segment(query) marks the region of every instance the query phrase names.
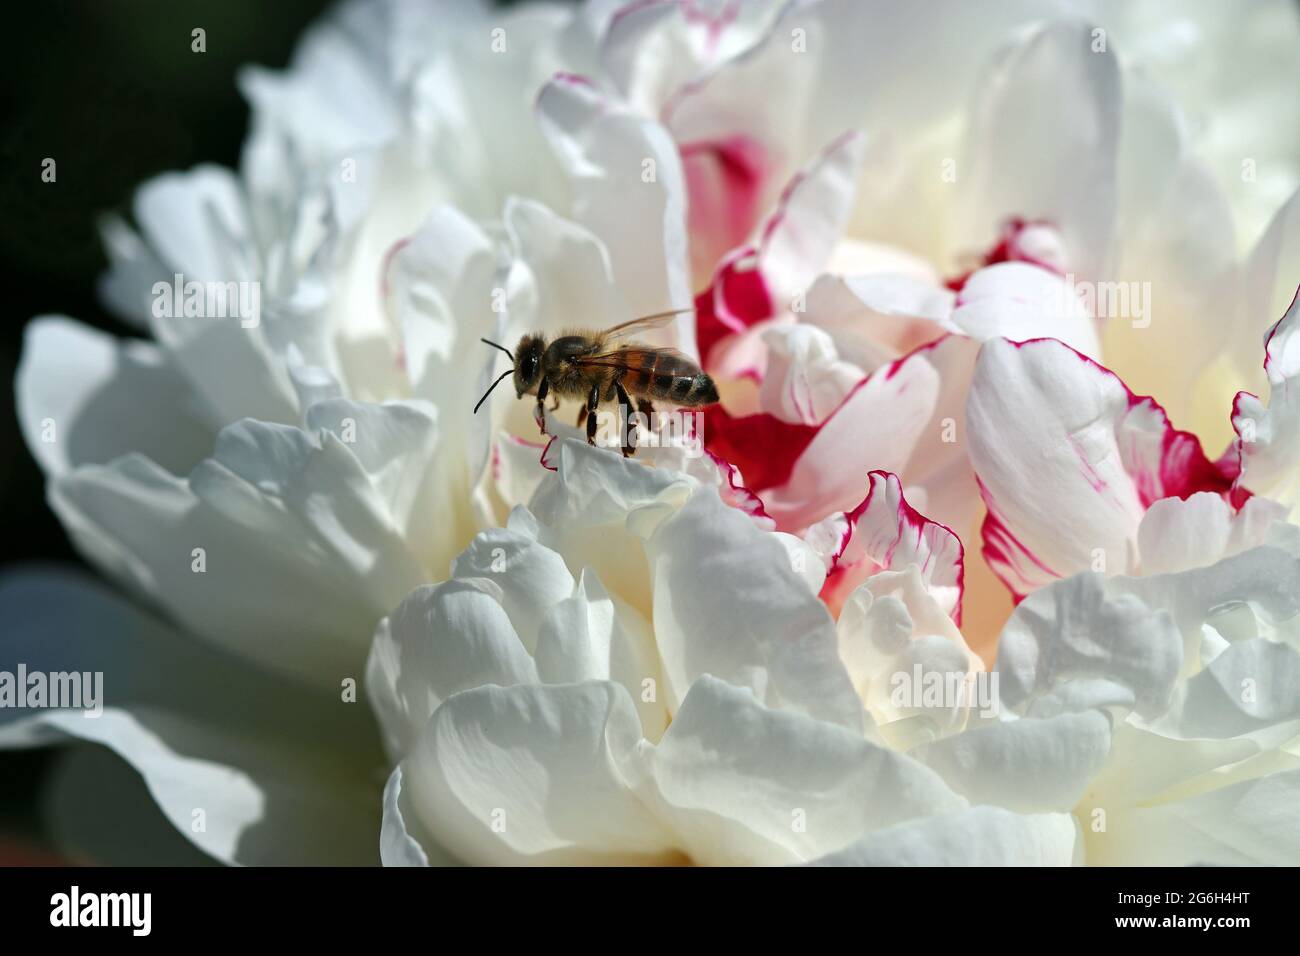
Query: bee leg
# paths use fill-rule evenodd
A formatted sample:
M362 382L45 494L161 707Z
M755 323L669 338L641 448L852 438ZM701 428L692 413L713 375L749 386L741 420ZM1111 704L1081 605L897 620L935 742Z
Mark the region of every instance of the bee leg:
M626 428L626 443L622 449L624 457L630 457L635 455L637 444L636 440L637 430L637 423L632 417L632 402L621 382L616 382L615 387L619 407L620 421Z
M560 398L558 394L553 397L552 403L549 410L553 412L557 411L560 405Z
M579 410L577 418L576 427L582 428L587 418L588 414L587 406L584 403Z
M597 417L596 412L600 396L599 387L593 386L589 394L587 405L588 416L586 422L587 441L589 445L595 445L595 437L597 429Z
M653 431L655 430L654 423L655 410L652 401L642 398L637 401L637 410L644 416L648 426Z
M549 382L544 376L540 381L537 394L537 399L535 411L535 419L542 434L546 435L544 401L547 396L549 388Z

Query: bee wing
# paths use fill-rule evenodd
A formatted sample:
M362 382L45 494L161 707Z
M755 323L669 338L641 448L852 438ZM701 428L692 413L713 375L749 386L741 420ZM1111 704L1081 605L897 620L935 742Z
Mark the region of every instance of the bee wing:
M621 370L635 370L678 365L673 374L697 374L701 371L695 360L677 349L634 344L629 344L606 349L599 353L573 358L573 363L581 368L609 368Z
M605 330L603 334L607 339L619 339L628 337L651 330L668 326L677 315L694 311L694 307L666 311L636 318Z

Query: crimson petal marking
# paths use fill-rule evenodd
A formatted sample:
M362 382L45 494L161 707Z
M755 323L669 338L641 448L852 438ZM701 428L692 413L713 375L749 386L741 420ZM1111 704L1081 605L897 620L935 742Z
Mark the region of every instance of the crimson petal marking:
M716 459L738 468L743 476L746 488L755 493L784 484L788 479L798 459L820 429L820 425L788 423L766 412L733 418L720 404L704 409L704 431L708 452Z
M946 281L945 286L954 292L961 292L969 278L980 269L996 264L1008 262L1022 262L1036 266L1057 275L1063 274L1059 264L1041 256L1026 239L1026 233L1039 228L1054 229L1053 224L1044 220L1027 220L1021 217L1010 217L1003 224L997 240L991 248L979 257L979 265Z
M1173 428L1165 411L1153 398L1134 394L1115 373L1056 339L1033 339L1018 343L1002 339L989 342L984 348L1000 349L1009 346L1026 354L1060 349L1119 387L1126 404L1114 421L1114 439L1119 465L1130 484L1132 500L1143 514L1155 501L1172 496L1184 499L1203 491L1218 494L1236 510L1251 494L1237 484L1239 465L1235 455L1226 455L1216 463L1207 458L1196 435ZM1065 567L1040 555L1026 539L1034 530L1018 526L1006 507L1013 500L1017 489L992 489L987 469L981 474L979 444L971 449L980 489L988 511L981 530L984 557L1018 602L1038 587L1085 569L1083 565ZM1076 440L1069 436L1065 439L1079 459L1080 473L1099 499L1120 501L1130 490L1110 486ZM1135 543L1138 522L1135 518L1126 535ZM1077 517L1068 512L1076 503L1063 500L1064 518ZM1125 573L1126 567L1112 567L1110 573ZM972 397L978 395L978 384L972 387Z
M938 591L935 597L957 626L961 624L961 607L964 588L964 548L959 536L948 527L925 517L908 504L897 475L886 471L874 470L869 473L869 491L860 504L841 516L846 525L838 551L832 555L829 573L820 595L835 613L850 593L875 573L884 570L901 570L912 564L917 565L928 588ZM943 593L950 589L953 595L949 598Z
M722 261L711 285L695 298L697 346L704 370L712 370L711 353L718 342L730 335L740 332L772 315L774 310L773 300L761 271L753 266L754 249L742 248L732 252Z
M762 144L739 133L720 140L684 143L679 146L688 197L688 228L694 242L704 245L695 255L696 263L706 268L728 250L743 244L761 220L764 200L764 186L769 175L768 162Z
M759 524L769 530L775 530L776 523L767 513L759 496L743 483L743 475L737 467L724 459L706 450L705 454L718 470L725 483L725 487L720 490L723 499L726 503L747 513Z
M771 213L763 221L755 244L738 246L722 258L711 284L696 300L698 350L706 370L712 370L712 350L720 340L777 314L776 296L802 291L810 284L831 253L851 204L852 193L851 173L858 167L864 138L858 131L849 130L839 136L787 182ZM752 171L753 160L740 160L746 149L733 144L730 148L736 168ZM747 191L755 182L753 175L745 174L746 191L735 202L742 205L759 197ZM681 148L685 162L700 148L689 143ZM745 210L746 224L741 236L749 234L754 224ZM698 207L693 185L690 192L693 218ZM705 209L711 219L719 214ZM692 236L701 234L692 224Z
M988 511L981 527L982 554L1001 581L1007 586L1017 604L1038 587L1062 576L1048 566L1012 533L998 511L985 486L977 477L977 484Z

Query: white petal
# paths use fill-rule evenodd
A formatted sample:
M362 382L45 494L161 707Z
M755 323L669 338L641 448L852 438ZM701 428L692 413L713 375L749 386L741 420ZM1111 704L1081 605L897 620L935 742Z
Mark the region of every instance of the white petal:
M657 115L666 101L692 78L712 65L729 62L765 33L782 7L776 3L754 3L738 5L707 4L691 6L674 3L625 4L615 1L600 41L600 62L604 73L609 76L630 103L646 115Z
M571 683L592 680L611 680L623 686L637 705L643 736L656 741L668 724L668 712L659 689L662 677L652 628L636 609L610 596L593 569L584 570L574 595L551 607L539 632L535 655L537 673L541 681L548 684Z
M684 86L665 105L660 115L680 147L688 189L693 270L697 278L708 276L725 253L749 239L765 213L776 206L782 186L812 157L812 152L852 125L842 122L806 150L798 145L809 141L801 134L818 64L815 57L793 54L790 27L778 22L755 48Z
M1140 714L1157 714L1167 708L1183 658L1183 641L1168 614L1129 594L1108 594L1104 578L1087 571L1039 590L1019 604L999 639L997 667L1002 704L1012 710L1045 716L1058 712L1113 705L1133 708Z
M23 355L15 382L20 423L26 443L47 474L53 477L82 464L103 464L128 451L143 452L171 470L184 471L193 466L211 447L213 434L193 407L194 399L185 380L170 366L162 351L144 341L119 341L66 318L49 316L33 319L25 329Z
M1220 495L1199 492L1185 499L1171 497L1154 502L1143 517L1138 529L1138 547L1143 575L1170 573L1213 564L1226 557L1267 542L1272 525L1286 517L1285 507L1263 498L1251 497L1236 514Z
M926 588L941 608L959 624L964 572L964 554L961 541L950 529L923 516L908 504L897 476L884 471L871 471L867 496L844 516L846 526L838 550L834 553L824 597L834 606L872 575L882 570L902 570L915 565Z
M403 455L409 467L422 467L426 439L398 449L391 444L392 430L357 431L352 444L324 429L314 438L296 428L245 421L222 430L213 457L199 464L187 479L176 478L138 454L121 458L107 466L87 466L58 479L51 488L51 502L80 548L95 562L165 608L193 632L297 679L335 686L344 676L358 677L373 624L427 575L401 535L379 477ZM394 430L409 435L412 422L432 430L433 418L413 405L381 407L396 415L413 415Z
M794 466L786 483L762 494L765 507L781 528L800 530L836 511L849 511L865 498L871 470L891 471L901 477L910 502L929 517L953 528L966 528L973 520L979 500L960 437L964 432L966 387L978 345L961 336L948 336L877 371L862 381L823 425Z
M588 84L563 75L550 81L538 96L539 122L574 184L573 216L605 241L613 273L630 315L644 315L690 305L691 289L687 258L685 187L680 159L669 135L661 126L616 108ZM693 348L695 339L692 315L677 317L675 342L660 342Z
M739 511L725 505L714 491L702 490L658 526L646 542L654 601L653 622L673 708L700 675L709 674L752 689L763 703L797 710L855 730L861 726L861 707L838 656L833 622L822 604L793 569L786 549Z
M891 745L902 749L963 727L976 711L986 717L998 707L995 685L990 695L973 682L985 667L971 651L952 620L927 589L915 564L902 571L879 571L845 600L836 625L840 654L858 693L878 730ZM942 691L934 694L931 685Z
M956 295L935 281L913 277L887 274L848 276L823 275L814 282L807 294L807 311L799 318L830 333L841 356L868 373L948 332L957 330L949 321Z
M533 328L520 331L550 331L575 327L602 328L632 318L615 280L608 250L596 235L583 226L562 218L541 204L531 200L515 199L506 204L505 225L519 258L530 272L536 290L537 312ZM670 302L660 308L672 307Z
M682 474L658 468L648 468L603 449L594 448L576 440L562 440L550 452L556 467L556 478L543 484L530 506L543 523L556 531L626 522L633 515L638 515L637 529L646 534L653 530L652 520L684 502L696 482Z
M509 685L538 682L537 670L489 583L471 579L418 588L378 625L366 670L366 689L379 718L389 755L396 761L408 753L435 709L454 693L485 684Z
M1250 254L1245 269L1242 302L1240 343L1236 352L1242 360L1239 364L1245 369L1258 368L1257 344L1264 323L1286 312L1296 295L1297 275L1300 271L1300 188L1276 213Z
M1210 566L1190 569L1179 573L1139 577L1118 577L1107 583L1115 592L1135 595L1150 606L1167 611L1183 636L1189 666L1207 624L1231 636L1234 609L1249 611L1249 625L1258 632L1267 629L1265 636L1273 637L1290 627L1288 622L1300 612L1300 554L1284 547L1271 534L1268 543L1225 558ZM1290 527L1274 525L1273 530Z
M1283 643L1258 638L1233 643L1195 675L1180 686L1169 712L1144 725L1152 730L1170 737L1212 739L1258 735L1271 729L1283 733L1271 746L1286 742L1300 729L1292 723L1300 719L1300 652Z
M637 779L639 724L634 707L623 688L605 681L570 685L498 687L486 686L454 695L436 711L404 767L404 779L415 814L436 840L466 862L500 864L582 864L656 862L671 858L672 839L630 789Z
M572 596L574 580L561 556L537 540L535 533L522 532L517 521L511 527L486 530L478 534L467 549L452 563L451 571L453 578L474 580L483 579L495 585L501 594L500 601L525 649L531 654L535 649L538 633L549 609L558 602Z
M1295 866L1300 856L1300 770L1293 770L1244 781L1184 800L1158 804L1111 815L1105 832L1091 836L1088 842L1088 862L1093 865L1185 866L1194 864Z
M761 227L759 246L764 277L774 295L782 302L805 290L828 262L833 249L843 232L852 206L856 179L862 159L865 138L859 133L849 132L835 139L785 186L779 205Z
M839 357L833 337L812 324L776 324L763 332L762 337L767 349L767 362L760 390L760 406L767 412L786 422L815 425L823 422L839 405L863 376L862 368Z
M1007 217L1044 220L1058 226L1065 241L1070 261L1081 276L1095 277L1105 260L1115 210L1115 174L1121 99L1117 60L1112 50L1094 51L1090 25L1060 22L1044 26L1005 48L979 86L979 96L968 137L964 174L958 180L960 193L956 242L968 245L974 236L992 238ZM1058 104L1072 103L1067 115Z
M864 741L860 735L809 717L762 706L750 692L706 676L695 683L674 720L649 761L659 809L679 836L693 861L703 864L778 864L808 860L840 848L862 832L886 828L906 819L959 809L962 803L935 775L907 757Z
M1020 814L996 807L978 806L956 812L905 822L862 838L844 849L814 861L817 865L866 867L883 866L1071 866L1081 861L1077 824L1069 814Z
M399 101L372 57L382 53L398 4L357 4L339 8L308 31L297 45L290 66L281 72L248 66L239 72L239 85L254 115L253 132L245 149L245 162L252 167L255 181L263 188L285 176L285 169L260 168L257 160L281 155L282 141L292 142L292 154L309 167L332 162L347 151L382 144L395 134L400 124Z
M236 316L200 317L184 315L185 283L260 282L263 278L256 263L245 199L235 174L215 166L199 166L188 172L163 174L142 186L135 199L135 217L149 246L155 250L165 271L148 279L149 287L138 291L135 298L150 305L150 326L159 342L199 395L207 422L215 429L246 416L280 422L296 421L296 400L288 375L268 342L266 323ZM137 268L129 261L122 268Z
M1242 460L1241 482L1247 487L1280 501L1294 512L1300 501L1300 290L1297 290L1288 311L1268 333L1265 348L1265 368L1269 383L1268 406L1244 392L1238 395L1234 408L1233 425L1239 437L1237 444Z
M1093 318L1085 308L1073 285L1063 278L1037 266L1021 262L1006 262L979 269L967 279L958 295L950 322L964 333L980 340L1003 337L1017 341L1052 336L1091 358L1101 359L1101 348Z
M383 818L380 833L380 861L385 866L426 867L430 865L453 865L457 862L436 845L419 824L411 808L409 798L402 790L403 767L399 764L392 772L384 788L383 801Z
M1206 460L1195 437L1173 429L1162 409L1151 400L1135 397L1115 375L1054 339L1017 344L994 339L982 347L967 403L970 459L980 480L989 513L984 526L985 556L1014 594L1023 595L1052 580L1088 568L1121 574L1135 567L1137 527L1146 508L1158 498L1204 490L1227 491L1231 480Z
M1100 711L1092 710L1046 718L1027 718L978 727L913 749L909 754L937 772L951 788L975 804L994 804L1022 813L1072 810L1110 753L1110 719Z
M1145 221L1125 223L1111 282L1099 282L1093 289L1092 308L1105 329L1103 341L1107 363L1139 392L1158 396L1175 419L1200 423L1209 415L1220 429L1222 412L1217 400L1194 420L1190 416L1199 411L1197 390L1204 388L1197 376L1230 346L1233 326L1223 318L1233 312L1236 250L1232 212L1211 171L1202 160L1193 156L1158 160L1161 179L1157 202ZM1178 354L1178 362L1152 362L1151 355Z

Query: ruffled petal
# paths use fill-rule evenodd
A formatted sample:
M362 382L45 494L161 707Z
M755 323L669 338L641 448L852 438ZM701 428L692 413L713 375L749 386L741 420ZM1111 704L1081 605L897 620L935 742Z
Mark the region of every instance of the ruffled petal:
M574 185L573 217L601 237L609 255L611 268L629 314L635 316L661 312L674 307L689 308L692 288L688 271L685 196L686 191L680 159L668 133L659 125L617 108L588 83L563 73L548 83L538 95L538 121ZM693 317L686 313L675 320L675 334L665 343L695 348ZM596 317L596 324L616 324L617 316Z
M869 475L869 489L864 500L851 510L820 523L814 528L825 535L836 529L841 533L836 548L829 555L828 578L821 595L833 609L837 609L850 592L878 571L917 567L924 585L940 606L960 625L964 564L964 553L961 541L952 530L921 515L906 502L898 476L887 472L873 470Z
M412 403L370 407L338 402L331 413L352 412L326 424L324 412L317 435L286 426L244 420L219 434L214 454L181 479L140 455L128 455L105 466L85 466L57 479L50 490L52 504L80 549L96 564L166 610L195 633L294 678L334 686L344 676L358 676L373 624L427 575L399 529L402 496L389 476L416 473L427 465L437 428L428 405Z
M83 464L103 464L130 451L140 451L170 470L183 472L194 466L211 448L213 434L195 408L187 382L170 365L164 353L148 342L117 340L63 317L46 316L33 319L25 329L23 354L15 384L20 425L28 447L48 476L54 477Z
M411 750L416 738L438 706L455 692L486 684L509 685L538 682L537 668L519 639L499 599L501 595L490 583L471 578L418 588L378 625L366 670L366 688L380 722L389 754L397 761Z
M1265 367L1270 391L1267 405L1248 393L1239 393L1233 409L1233 426L1238 436L1236 447L1241 463L1239 484L1268 495L1282 503L1293 513L1300 504L1300 290L1297 290L1288 311L1269 332L1265 344Z
M1090 26L1079 21L1047 24L1008 44L977 88L978 96L967 135L965 169L957 180L959 195L953 238L964 245L981 236L992 238L1005 218L1017 216L1051 222L1060 229L1070 261L1080 275L1093 279L1105 263L1115 212L1115 188L1121 97L1118 61L1112 50L1095 51ZM1059 109L1061 103L1073 104L1069 112Z
M858 735L806 716L763 707L750 692L704 676L695 683L661 742L648 757L656 808L670 824L693 861L702 864L777 864L807 861L840 848L860 833L883 829L912 818L959 809L963 803L935 775L907 757L865 741Z
M639 722L632 702L621 687L607 681L565 685L500 687L484 686L451 696L433 715L402 771L419 822L439 843L470 863L553 865L668 862L674 859L672 838L628 786L638 779Z
M932 867L939 866L1069 866L1077 864L1082 858L1077 824L1069 814L1022 814L991 806L978 806L952 813L908 821L862 838L842 850L813 861L816 865L861 867L916 866Z
M700 675L709 674L752 689L765 704L798 710L829 722L856 729L861 727L861 706L837 654L834 625L824 606L792 567L787 550L766 532L759 530L745 514L724 504L715 493L701 491L659 524L645 543L654 605L652 618L673 710ZM728 595L726 602L718 602L718 594Z
M1184 659L1183 639L1168 613L1131 594L1112 593L1101 576L1087 571L1033 593L1017 607L999 639L997 666L1002 704L1012 711L1041 716L1096 707L1118 706L1151 716L1167 709Z
M808 441L782 485L767 490L752 481L750 469L740 464L748 485L760 491L765 507L781 528L799 530L837 511L849 511L865 499L871 470L885 470L899 475L916 509L954 529L969 526L979 504L974 482L960 439L965 427L964 399L977 344L963 337L948 336L880 369L862 381Z
M1157 499L1206 491L1227 494L1232 477L1206 459L1195 436L1174 429L1153 399L1135 397L1116 376L1058 341L1044 339L1019 344L995 339L982 347L967 403L970 454L988 510L983 529L985 558L1018 598L1051 581L1087 568L1118 574L1135 568L1137 528L1146 509Z

